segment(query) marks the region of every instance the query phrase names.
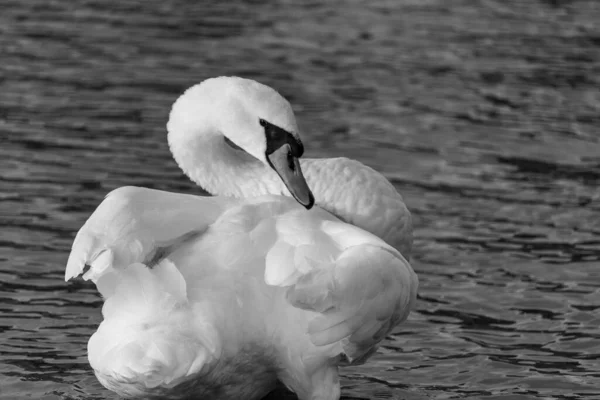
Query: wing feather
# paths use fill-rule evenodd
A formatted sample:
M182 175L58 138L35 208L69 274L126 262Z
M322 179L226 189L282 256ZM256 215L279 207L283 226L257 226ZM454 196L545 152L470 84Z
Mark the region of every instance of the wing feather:
M217 201L210 197L205 197L173 193L138 187L121 187L109 193L79 231L74 241L65 272L65 281L82 274L87 263L91 268L83 277L95 281L110 267L122 268L137 262L143 262L152 257L158 248L170 246L188 238L190 233L203 231L220 216L227 207L235 201L231 199L221 199Z
M400 253L375 236L358 228L332 219L306 218L294 220L291 215L286 215L286 219L277 222L278 241L273 245L266 257L265 280L268 284L287 287L287 300L292 306L320 313L309 323L308 332L313 345L322 346L340 342L347 358L352 362L362 362L372 353L376 345L399 323L406 319L415 302L418 280L410 265Z
M219 335L211 324L211 319L202 317L189 303L186 276L167 256L185 244L198 238L235 200L185 195L134 187L122 187L110 193L85 223L76 236L67 264L65 275L66 280L81 274L86 264L91 267L82 277L94 282L105 300L103 310L104 320L88 344L89 361L101 380L112 376L135 381L149 388L159 385L172 385L194 374L203 373L218 361L221 350Z

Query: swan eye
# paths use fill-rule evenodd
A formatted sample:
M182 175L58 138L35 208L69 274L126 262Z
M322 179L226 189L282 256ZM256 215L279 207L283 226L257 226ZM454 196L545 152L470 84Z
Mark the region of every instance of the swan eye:
M234 149L244 152L246 152L246 151L237 145L228 138L225 135L224 138L225 143Z
M264 119L260 118L259 120L259 124L264 127L268 124L267 123Z

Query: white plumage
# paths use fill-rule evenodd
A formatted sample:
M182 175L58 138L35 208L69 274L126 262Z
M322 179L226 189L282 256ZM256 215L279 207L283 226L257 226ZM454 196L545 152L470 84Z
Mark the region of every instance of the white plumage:
M88 343L89 360L102 384L125 397L152 398L257 399L269 392L279 379L303 400L335 400L339 398L338 365L365 362L382 338L407 317L415 300L418 280L401 251L408 253L412 239L410 216L401 198L385 178L360 163L345 159L305 160L300 164L317 205L308 211L288 195L302 199L304 189L281 174L302 174L291 163L292 152L287 154L290 171L279 171L279 164L271 164L269 137L253 119L267 119L299 142L295 120L288 103L271 88L238 78L215 78L192 88L175 104L169 124L169 142L177 162L190 177L219 197L201 197L133 187L120 188L110 193L77 234L66 268L66 280L80 275L95 282L105 301L103 308L104 321ZM219 115L227 115L227 124L219 125Z

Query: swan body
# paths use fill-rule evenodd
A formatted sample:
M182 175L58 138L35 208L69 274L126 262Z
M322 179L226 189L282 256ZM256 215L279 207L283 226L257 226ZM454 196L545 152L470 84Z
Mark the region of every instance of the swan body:
M189 177L217 196L204 197L133 187L119 188L110 193L78 232L66 267L65 280L81 275L95 283L104 300L103 321L88 343L88 359L102 385L127 398L261 399L281 381L303 400L339 400L338 366L362 363L374 352L378 343L408 315L415 301L418 281L407 259L412 239L410 214L392 185L372 169L350 159L300 160L303 150L291 107L276 91L258 83L238 78L213 78L190 89L174 104L168 125L170 149L179 165Z

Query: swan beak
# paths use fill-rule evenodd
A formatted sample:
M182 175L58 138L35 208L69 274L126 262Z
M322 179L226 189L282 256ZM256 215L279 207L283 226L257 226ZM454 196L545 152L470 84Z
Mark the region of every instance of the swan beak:
M307 209L311 209L314 204L314 197L303 175L298 158L291 155L291 148L289 144L285 144L278 149L267 155L267 159L270 165L277 173L294 198Z

